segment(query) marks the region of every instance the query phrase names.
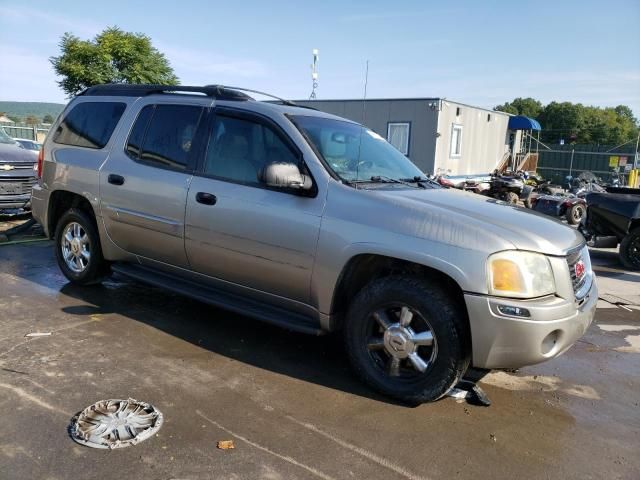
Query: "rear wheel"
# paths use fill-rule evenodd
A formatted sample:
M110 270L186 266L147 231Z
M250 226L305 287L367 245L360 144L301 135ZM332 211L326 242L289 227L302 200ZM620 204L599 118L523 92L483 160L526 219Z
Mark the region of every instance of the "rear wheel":
M574 204L567 210L565 215L567 222L571 225L576 225L580 223L586 212L586 207L582 204Z
M73 283L85 285L99 282L108 274L108 266L102 255L98 233L94 222L90 216L82 210L72 208L63 214L57 225L54 237L56 246L55 250L57 262L64 275Z
M357 294L349 308L344 333L347 353L354 370L366 383L379 392L411 404L416 404L437 400L456 384L465 372L470 362L470 350L468 346L468 332L464 315L445 291L433 282L414 277L392 276L372 281Z
M640 270L640 227L637 227L621 240L619 251L619 255L621 262L626 268L634 270Z

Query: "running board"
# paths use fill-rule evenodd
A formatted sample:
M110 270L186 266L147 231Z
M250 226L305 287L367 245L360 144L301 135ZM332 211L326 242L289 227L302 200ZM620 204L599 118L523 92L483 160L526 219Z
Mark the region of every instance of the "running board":
M266 322L286 329L312 335L321 335L326 333L318 327L319 323L310 317L275 306L256 301L250 298L207 286L203 286L192 281L164 272L142 266L124 263L114 263L111 267L112 271L141 282L169 290L205 303Z

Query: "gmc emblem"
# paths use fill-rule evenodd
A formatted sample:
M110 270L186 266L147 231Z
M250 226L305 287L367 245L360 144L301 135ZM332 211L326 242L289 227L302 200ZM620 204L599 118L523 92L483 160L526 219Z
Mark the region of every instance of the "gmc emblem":
M579 279L585 274L585 266L583 262L584 261L579 261L575 264L574 269L576 276L576 278Z

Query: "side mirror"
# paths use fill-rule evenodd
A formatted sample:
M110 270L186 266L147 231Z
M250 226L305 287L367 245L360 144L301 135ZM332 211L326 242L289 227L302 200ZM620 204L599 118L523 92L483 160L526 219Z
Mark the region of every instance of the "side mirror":
M308 190L312 188L312 181L310 177L301 173L297 165L292 163L276 162L268 165L261 171L260 180L268 186L278 188L287 188L304 190Z

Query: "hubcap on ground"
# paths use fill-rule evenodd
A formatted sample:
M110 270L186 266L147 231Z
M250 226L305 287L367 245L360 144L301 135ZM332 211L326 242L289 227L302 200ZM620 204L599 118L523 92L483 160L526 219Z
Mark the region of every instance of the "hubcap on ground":
M371 315L371 330L367 346L375 365L389 376L411 378L425 373L433 363L437 355L437 343L432 328L426 319L416 311L405 305L377 309Z
M65 228L62 235L60 248L61 248L63 258L69 269L76 273L82 273L88 267L91 254L89 240L87 233L79 223L75 222L71 222Z

